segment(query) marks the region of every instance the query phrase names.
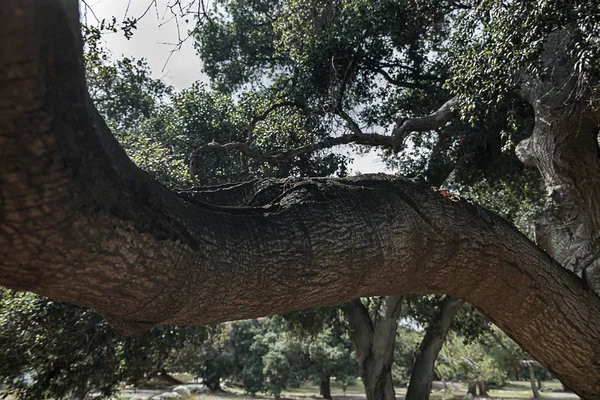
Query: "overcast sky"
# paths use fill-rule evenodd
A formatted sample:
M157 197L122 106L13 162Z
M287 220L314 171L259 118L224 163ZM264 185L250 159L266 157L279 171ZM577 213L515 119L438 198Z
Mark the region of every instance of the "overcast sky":
M202 72L202 64L193 46L193 42L191 38L185 41L177 51L173 51L180 38L184 39L187 35L187 31L194 27L192 18L187 24L180 19L179 27L166 7L166 0L156 0L156 6L151 7L142 19L138 21L137 29L129 41L120 33L105 35L104 39L107 47L115 57L119 58L123 56L146 59L154 77L161 79L178 90L185 89L198 80L208 82L207 78ZM117 0L88 0L81 4L81 13L88 24L97 24L97 20L109 19L113 16L120 22L126 16L136 18L141 17L152 3L151 0ZM384 165L376 155L374 150L370 154L359 156L354 156L355 160L351 167L352 172L370 173L387 171ZM183 0L184 5L189 1Z

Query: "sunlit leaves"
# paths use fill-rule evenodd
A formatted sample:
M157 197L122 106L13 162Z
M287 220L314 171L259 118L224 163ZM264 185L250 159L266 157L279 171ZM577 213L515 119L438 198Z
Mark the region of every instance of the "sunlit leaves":
M481 2L472 2L471 6L459 15L449 57L453 71L452 78L447 82L447 86L461 96L463 114L470 118L484 118L482 110L493 109L495 104L501 101L501 95L515 89L530 77L544 77L551 66L551 61L540 59L541 50L548 35L554 31L564 29L569 30L569 39L572 43L570 56L574 59L574 73L597 76L600 56L600 43L597 38L600 27L600 9L597 2L583 0L564 2L547 0L543 1L509 1L488 0Z

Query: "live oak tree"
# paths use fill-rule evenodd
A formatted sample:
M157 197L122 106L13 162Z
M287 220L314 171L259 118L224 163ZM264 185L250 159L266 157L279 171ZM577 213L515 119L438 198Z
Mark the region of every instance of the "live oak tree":
M282 109L305 118L315 119L327 127L326 133L338 130L348 131L346 135L321 141L318 145L285 152L272 161L288 163L290 157L343 143L355 142L367 145L392 145L390 138L365 133L362 125L389 124L397 107L409 113L440 96L444 63L430 62L424 54L440 41L444 31L443 10L430 10L426 12L411 8L407 2L392 2L336 1L320 4L310 1L253 1L216 1L212 10L206 10L195 31L196 44L207 73L218 91L245 93L248 86L266 86L273 105L264 113L265 119L269 117L268 112ZM359 369L368 399L395 399L391 374L397 326L404 299L401 295L375 298L376 311L368 310L360 299L355 299L343 306L359 362ZM457 306L444 308L445 314L429 325L425 345L420 348L407 399L428 398L431 386L433 363L460 302L456 301ZM251 133L246 142L200 148L198 154L204 155L214 149L238 150L253 158L252 149L256 142ZM423 171L430 183L440 186L449 174L448 161L443 159L442 165ZM405 103L412 103L409 112ZM250 124L250 132L256 125Z
M159 324L200 324L281 312L308 306L340 303L358 296L415 293L446 293L471 302L584 399L596 399L600 392L597 359L600 301L584 280L567 270L503 220L464 199L434 189L421 181L375 175L343 179L267 180L196 189L183 196L165 189L131 164L89 102L82 68L77 1L40 2L4 1L1 6L0 48L1 54L0 138L3 154L0 163L2 211L0 242L1 283L13 289L34 291L52 298L94 308L122 332L135 333ZM565 25L559 20L551 32L538 32L541 67L553 65L548 74L518 74L523 94L534 106L536 125L532 138L522 148L522 160L540 168L548 189L550 215L558 216L558 206L569 211L569 223L549 232L552 253L568 267L581 270L594 262L593 226L598 208L592 195L598 175L597 128L593 111L595 80L594 69L582 67L579 74L572 73L575 60L565 48L569 32L585 32L588 14L573 12ZM561 259L554 251L576 248L578 254ZM592 46L584 46L593 66L597 59ZM571 244L557 239L568 231ZM585 45L585 35L571 35ZM577 85L580 76L590 85Z
M205 157L215 150L238 150L244 155L278 163L288 162L295 156L346 142L397 148L402 144L392 142L390 137L364 133L380 131L395 120L395 115L417 115L436 104L443 104L451 95L442 88L449 67L444 42L458 17L446 18L446 14L458 11L458 5L443 3L438 8L424 1L418 8L409 2L332 1L324 4L301 0L276 2L223 0L213 3L213 10L205 10L194 32L200 55L213 84L218 90L243 94L253 87L265 87L263 97L272 99L259 124L250 123L246 142L212 144L198 149L193 157ZM443 126L452 116L452 100L427 119L398 119L395 129L402 140L413 129L424 130L439 127L439 139L430 136L413 140L416 155L401 158L397 168L412 177L421 172L434 187L444 185L450 175L464 187L484 178L507 181L523 175L523 164L500 151L503 145L499 131L503 127L502 118L489 118L475 128L462 125ZM378 297L373 303L381 312L367 309L361 300L355 299L344 306L368 399L395 399L391 373L397 325L404 300L402 296ZM252 134L255 127L269 123L270 114L280 109L304 119L309 117L328 127L327 132L346 131L344 135L322 141L316 145L285 151L278 156L257 152L256 148L262 148ZM427 333L419 347L406 398L410 400L429 398L434 362L455 315L463 302L449 297L427 326Z
M115 333L98 314L89 309L58 302L30 293L15 293L3 288L0 293L0 374L3 387L13 396L24 399L59 398L84 399L91 393L110 398L120 383L138 384L156 377L168 378L164 371L188 370L189 365L185 359L186 349L200 347L209 330L204 327L158 327L136 337L124 337ZM185 175L175 159L165 163L165 149L140 137L133 140L130 131L146 120L153 118L170 89L159 81L151 78L149 69L143 62L126 59L110 62L106 52L98 47L98 43L91 34L97 33L94 29L84 28L87 50L84 54L89 86L93 88L91 95L115 134L137 161L143 162L153 157L160 159L162 163L143 164L149 172L167 184L173 184L177 177ZM118 98L110 93L119 93Z

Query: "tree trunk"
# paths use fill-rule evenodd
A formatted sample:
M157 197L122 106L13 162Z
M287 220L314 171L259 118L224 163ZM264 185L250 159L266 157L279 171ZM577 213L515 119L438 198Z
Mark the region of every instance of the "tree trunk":
M321 378L319 387L320 389L320 394L322 398L327 399L332 399L330 385L330 376L325 376Z
M395 400L395 396L391 373L398 319L402 311L403 296L389 296L381 299L376 318L373 322L367 309L359 299L355 299L344 305L343 309L349 324L349 334L356 353L359 367L359 373L364 384L367 400Z
M534 369L533 363L528 363L527 365L528 367L529 377L531 388L533 395L534 398L541 398L536 386L535 370Z
M211 391L212 392L218 392L222 391L220 384L220 380L213 380L215 379L204 382Z
M477 388L479 397L489 397L487 391L487 383L483 381L477 381Z
M30 290L57 300L94 308L122 333L136 333L163 324L195 325L262 316L314 306L340 304L358 296L445 293L471 302L583 399L600 399L600 375L598 353L600 346L600 300L579 277L572 275L502 219L462 198L449 196L419 181L376 175L342 179L268 180L172 193L133 165L90 103L85 82L77 0L5 0L0 2L0 269L0 283L14 290ZM560 181L556 194L585 193L585 199L577 203L591 221L581 231L569 226L576 238L596 235L600 196L588 196L589 186L599 188L597 165L590 169L577 169L579 177L569 175L575 186ZM579 119L567 112L565 122L574 132L558 145L577 143L582 149L594 148L588 114ZM591 162L586 152L571 161L581 167ZM581 254L586 245L593 254L598 244L589 240L584 247L574 244ZM563 163L563 151L558 151L556 163ZM583 213L568 207L576 218Z
M441 349L451 325L452 320L464 302L456 298L448 296L444 300L437 315L437 319L428 326L424 337L419 347L415 360L406 396L406 400L428 400L430 395L432 385L434 364Z
M566 27L551 34L542 53L542 67L546 67L550 72L546 78L523 74L522 93L532 106L535 114L535 126L531 137L521 142L517 148L517 154L525 165L535 167L541 172L546 188L546 198L543 215L536 224L536 242L548 252L562 265L580 276L584 276L591 287L600 295L600 159L598 155L598 140L599 122L597 108L594 104L597 94L590 89L580 87L574 70L575 62L571 50L573 34ZM585 82L590 88L599 82Z
M476 396L477 394L477 386L476 382L472 381L469 381L468 384L467 390L467 394L469 394L473 396Z

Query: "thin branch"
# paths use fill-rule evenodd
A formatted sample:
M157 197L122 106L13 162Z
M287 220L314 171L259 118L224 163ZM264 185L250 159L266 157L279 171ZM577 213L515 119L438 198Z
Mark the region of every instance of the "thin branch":
M354 121L350 115L346 113L343 109L339 108L336 110L336 114L346 121L349 130L355 134L360 135L364 135L358 124Z
M372 71L381 75L387 82L396 86L405 88L414 89L423 88L423 85L416 83L409 82L402 80L397 79L392 77L388 72L381 68L368 68Z
M375 134L355 133L351 133L336 137L328 137L316 143L299 147L288 151L272 154L252 149L247 143L237 142L233 142L225 144L221 144L213 142L202 146L198 148L191 154L190 161L190 174L195 184L198 173L198 169L199 161L204 154L216 152L225 153L233 150L238 151L248 157L261 162L265 162L274 165L282 165L288 163L293 159L302 155L312 153L316 151L331 148L335 146L353 143L357 144L373 146L392 147L394 142L393 137L391 136Z
M251 121L248 128L248 137L246 142L248 145L252 143L253 139L253 133L255 128L258 123L267 119L270 113L280 108L287 107L297 107L301 109L306 110L307 108L305 104L301 102L297 101L284 101L272 105L266 110L262 113L254 116Z
M89 10L96 21L98 23L100 23L101 22L95 13L92 7L84 0L82 0L83 5L84 4L87 13L87 10Z
M398 118L392 132L392 136L394 137L394 150L398 151L403 147L405 139L413 132L420 132L434 130L444 126L455 118L455 108L458 102L458 98L455 96L442 105L438 110L427 116L418 118Z
M149 11L152 7L154 4L155 8L157 5L156 0L152 0L148 5L148 6L142 14L141 16L137 18L138 21L145 17L145 16Z

